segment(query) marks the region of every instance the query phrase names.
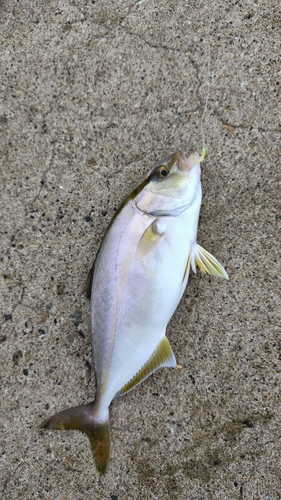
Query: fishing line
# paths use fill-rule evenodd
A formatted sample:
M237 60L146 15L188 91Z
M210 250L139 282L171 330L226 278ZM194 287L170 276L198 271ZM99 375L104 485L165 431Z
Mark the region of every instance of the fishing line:
M210 48L210 44L209 42L208 49L208 56L207 75L207 89L208 87L205 104L201 118L200 128L201 130L202 139L203 149L207 149L206 147L205 136L203 126L204 118L207 113L209 97L210 93L210 65L211 55ZM210 25L209 27L209 32L210 30Z
M208 26L208 28L207 33L205 38L207 41L208 47L207 68L207 77L205 81L207 86L207 93L205 103L203 110L202 117L201 115L200 127L202 138L203 147L206 151L207 148L205 140L205 136L203 126L204 119L208 109L208 103L210 95L210 65L211 61L210 36L211 25L213 21L213 16L211 16ZM203 81L203 85L204 87L204 83Z
M207 68L207 76L205 85L207 85L207 91L205 103L202 114L200 122L200 127L202 139L203 149L202 147L202 152L207 155L206 164L210 166L213 173L220 188L220 191L224 199L226 198L225 194L215 167L210 156L208 148L206 143L204 129L203 124L208 111L208 104L210 96L210 77L211 55L210 32L212 21L213 23L213 17L211 17L209 24L206 39L207 37L208 45Z

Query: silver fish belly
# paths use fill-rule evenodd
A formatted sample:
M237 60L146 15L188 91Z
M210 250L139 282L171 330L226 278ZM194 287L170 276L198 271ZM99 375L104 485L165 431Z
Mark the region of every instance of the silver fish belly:
M71 408L54 415L41 424L41 428L58 429L80 429L88 435L97 469L100 474L105 473L110 457L109 405L115 397L126 393L159 368L165 366L176 367L176 360L166 336L166 327L179 302L187 283L190 267L195 271L197 264L203 273L228 278L224 269L214 257L196 243L197 228L201 202L200 162L205 158L195 153L186 158L183 153L179 152L158 163L145 179L126 199L111 224L105 236L87 282L87 291L91 299L91 326L92 348L97 384L96 398L92 403Z

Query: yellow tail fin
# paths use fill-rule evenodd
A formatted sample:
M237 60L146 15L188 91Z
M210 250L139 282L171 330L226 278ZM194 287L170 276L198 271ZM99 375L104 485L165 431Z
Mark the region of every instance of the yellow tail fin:
M110 457L110 435L109 414L102 421L96 418L96 413L95 403L90 403L88 404L70 408L54 415L43 422L39 428L64 430L73 429L79 430L86 433L90 441L95 462L97 469L100 474L105 474Z

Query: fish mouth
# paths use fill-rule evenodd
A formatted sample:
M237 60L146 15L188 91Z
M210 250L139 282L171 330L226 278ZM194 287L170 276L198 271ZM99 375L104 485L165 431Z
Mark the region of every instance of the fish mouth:
M186 172L191 170L197 165L200 163L200 157L197 151L193 153L187 157L186 157L184 152L180 151L176 153L177 157L177 164L179 171L181 171Z

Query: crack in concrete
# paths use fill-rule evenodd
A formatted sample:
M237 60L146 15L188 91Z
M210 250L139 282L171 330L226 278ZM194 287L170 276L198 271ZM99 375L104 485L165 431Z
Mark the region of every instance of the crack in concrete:
M121 24L118 26L121 28L129 35L139 39L151 48L156 49L160 49L178 53L184 53L184 51L179 49L175 49L163 44L155 44L151 43L141 36L141 35L128 30L126 27Z

